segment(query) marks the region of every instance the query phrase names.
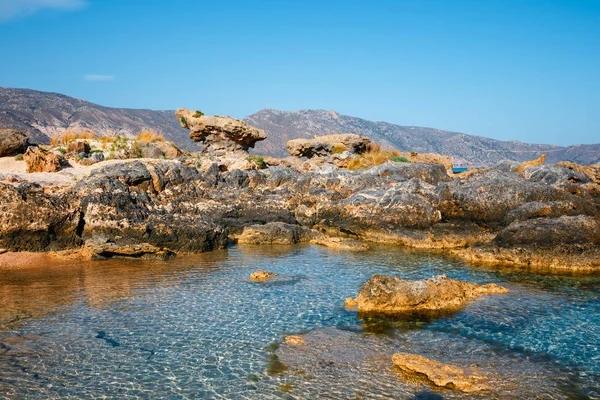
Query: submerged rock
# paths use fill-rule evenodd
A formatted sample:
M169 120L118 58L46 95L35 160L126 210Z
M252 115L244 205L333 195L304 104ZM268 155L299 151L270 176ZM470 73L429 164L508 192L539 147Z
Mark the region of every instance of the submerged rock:
M361 153L366 151L367 147L371 142L369 138L360 136L355 134L334 134L330 135L315 136L313 139L296 139L288 141L286 145L288 153L292 156L297 157L322 157L330 155L334 153L342 153L345 151L352 153Z
M278 276L278 274L264 270L258 270L260 271L253 272L250 276L250 281L257 282L262 282L273 278L277 276Z
M422 312L454 311L459 309L469 300L486 294L500 294L507 293L507 289L492 283L484 285L480 285L443 276L437 276L424 280L407 280L397 277L391 277L384 275L375 275L363 284L356 298L358 313L372 313L395 314Z
M24 153L29 145L28 139L26 135L20 131L13 129L0 129L0 157L11 156Z
M395 366L408 373L419 374L425 375L431 382L438 386L465 392L475 392L489 389L486 377L471 371L466 370L452 365L444 364L438 361L415 354L403 353L395 353L392 357L392 361Z
M285 338L284 342L289 345L295 346L299 346L306 345L306 343L303 337L299 335L290 335Z
M29 147L22 157L25 162L28 173L41 172L56 172L61 170L61 158L56 154L43 150L38 147L32 146L34 147Z

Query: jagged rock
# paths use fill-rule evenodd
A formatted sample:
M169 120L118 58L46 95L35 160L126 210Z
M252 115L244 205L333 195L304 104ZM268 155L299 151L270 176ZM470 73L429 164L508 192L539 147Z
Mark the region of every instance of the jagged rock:
M38 147L31 146L27 150L22 157L25 162L28 173L39 172L56 172L61 170L61 161L59 156L53 153L43 150Z
M222 155L227 153L240 151L245 152L250 148L254 147L255 142L266 139L266 132L250 126L240 120L228 117L196 115L197 112L182 108L177 110L175 114L184 128L190 129L190 138L194 141L204 144L203 153Z
M334 134L332 135L315 136L314 139L296 139L288 141L286 145L288 153L295 157L322 157L330 155L335 152L341 153L345 151L352 153L361 153L367 150L367 146L372 142L369 138L360 136L355 134Z
M444 276L437 276L424 280L405 280L401 278L382 275L375 275L363 284L356 298L358 313L378 313L395 314L421 312L453 311L459 309L469 300L487 294L499 294L506 293L507 289L492 283L483 285L448 278Z
M88 142L86 141L77 140L69 143L67 148L67 152L72 153L82 153L86 154L90 152L90 146Z
M98 260L110 258L137 258L146 260L151 259L166 260L175 256L175 253L170 250L165 248L161 248L145 243L129 244L127 245L110 242L108 238L102 237L94 237L85 242L86 249L90 252L93 260Z
M12 156L24 153L29 145L28 137L23 133L17 130L11 129L0 129L0 157L8 156Z
M479 373L461 368L456 366L445 364L438 361L415 354L405 353L395 353L392 357L393 364L405 372L413 374L420 374L426 376L429 381L438 386L465 392L473 392L491 389L487 384L488 379Z
M278 276L278 274L270 272L264 270L260 270L255 272L250 275L250 281L256 282L260 282L268 280Z

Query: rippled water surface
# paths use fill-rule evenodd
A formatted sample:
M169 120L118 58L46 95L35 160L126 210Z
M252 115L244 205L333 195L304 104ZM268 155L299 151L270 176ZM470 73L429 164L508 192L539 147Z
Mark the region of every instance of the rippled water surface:
M295 247L241 247L163 262L115 261L46 266L18 271L0 271L0 397L13 398L253 398L399 398L432 399L463 397L453 391L434 388L422 380L405 377L392 367L390 358L394 351L413 352L457 365L476 366L492 374L497 391L478 396L502 398L600 398L600 276L555 276L476 268L440 255L381 248L358 254L339 252L313 246ZM376 273L392 274L407 278L423 278L438 274L479 282L498 282L510 288L509 294L482 298L453 315L431 320L408 320L362 319L342 306L346 297L355 296L362 283ZM281 274L276 281L260 284L248 282L248 275L259 268ZM304 334L309 344L301 349L279 344L289 334Z

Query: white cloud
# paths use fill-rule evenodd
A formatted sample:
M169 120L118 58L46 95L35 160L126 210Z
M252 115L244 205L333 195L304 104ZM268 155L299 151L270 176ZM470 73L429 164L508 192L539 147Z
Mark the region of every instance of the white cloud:
M29 15L45 9L51 9L67 11L79 9L86 5L86 0L0 0L0 21L5 21L17 17Z
M87 81L111 81L115 80L115 76L111 75L110 75L109 75L89 74L91 75L85 75L84 78Z

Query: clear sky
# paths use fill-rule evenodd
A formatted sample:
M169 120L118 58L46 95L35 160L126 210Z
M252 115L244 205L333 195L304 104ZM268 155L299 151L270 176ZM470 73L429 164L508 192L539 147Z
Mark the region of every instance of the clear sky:
M533 0L363 0L215 0L209 1L195 0L0 0L0 86L54 91L108 106L157 109L194 108L209 114L243 117L264 108L335 110L343 114L406 125L426 126L501 139L553 144L600 143L600 0L537 1Z

